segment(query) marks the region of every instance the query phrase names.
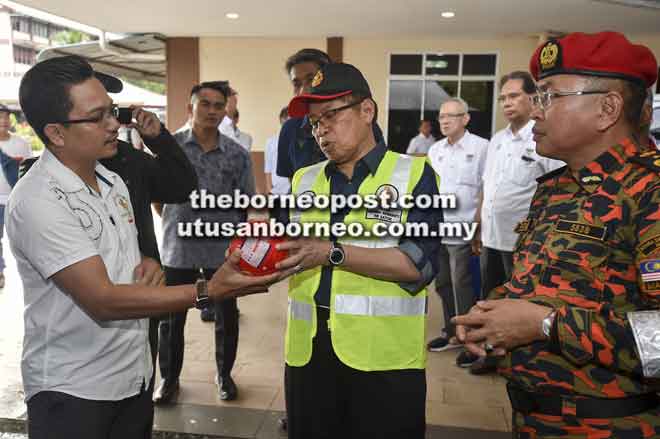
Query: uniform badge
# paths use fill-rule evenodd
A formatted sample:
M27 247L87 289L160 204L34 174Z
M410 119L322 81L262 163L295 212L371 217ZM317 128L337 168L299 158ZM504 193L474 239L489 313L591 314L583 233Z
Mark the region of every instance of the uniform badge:
M639 268L641 276L641 280L645 291L660 290L660 259L647 259L640 262Z
M638 246L638 250L643 256L648 256L656 252L660 247L660 234L646 240Z
M403 210L391 207L388 209L384 209L384 208L368 210L365 215L366 219L372 219L380 221L392 223L397 222L401 222ZM381 206L392 206L399 200L399 193L396 187L390 184L383 184L376 189L375 196L381 200Z
M556 41L552 40L548 41L541 51L539 55L539 64L541 68L541 71L545 71L553 69L557 67L561 64L560 55L561 57L560 47Z
M317 87L322 83L324 78L323 73L319 70L315 75L312 81L312 87Z
M605 240L606 228L601 226L596 226L591 224L569 221L563 220L559 220L555 227L555 231L566 233L598 240L603 241Z
M115 196L115 201L118 207L120 207L120 215L128 220L129 223L133 223L134 220L132 214L131 210L131 206L127 198L119 194Z
M597 175L590 175L581 178L581 182L585 184L596 183L601 183L603 180L601 176Z

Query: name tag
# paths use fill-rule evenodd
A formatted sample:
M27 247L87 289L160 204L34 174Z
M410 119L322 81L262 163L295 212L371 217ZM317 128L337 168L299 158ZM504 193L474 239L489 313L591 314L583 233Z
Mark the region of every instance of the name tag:
M589 224L560 220L555 227L555 231L572 234L598 240L605 241L606 227L596 226Z

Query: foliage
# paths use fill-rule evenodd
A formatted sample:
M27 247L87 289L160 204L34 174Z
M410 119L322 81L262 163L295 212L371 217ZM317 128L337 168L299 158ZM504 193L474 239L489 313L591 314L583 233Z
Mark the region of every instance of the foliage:
M90 40L90 36L82 32L75 30L67 30L56 33L52 38L52 41L58 45L65 45L74 44Z
M36 152L43 150L44 146L39 137L35 134L33 130L30 126L26 121L17 122L16 117L13 113L11 116L12 125L15 129L15 134L21 137L30 143L32 150Z

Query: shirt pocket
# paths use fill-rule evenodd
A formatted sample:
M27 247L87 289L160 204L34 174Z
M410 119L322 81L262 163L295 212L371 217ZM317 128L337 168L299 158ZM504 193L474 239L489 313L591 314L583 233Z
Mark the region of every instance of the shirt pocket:
M541 282L550 291L555 291L558 299L573 305L586 308L593 308L599 305L603 294L607 261L610 257L611 249L604 241L583 236L564 233L554 233L546 240L543 252L548 261L542 275Z
M459 175L458 184L468 186L474 187L479 186L480 182L480 178L478 170L478 163L476 155L471 155L471 154L464 157L459 167Z
M512 181L519 186L529 186L531 182L535 182L537 175L537 167L538 165L536 159L526 154L524 154L513 160L511 169L510 169Z

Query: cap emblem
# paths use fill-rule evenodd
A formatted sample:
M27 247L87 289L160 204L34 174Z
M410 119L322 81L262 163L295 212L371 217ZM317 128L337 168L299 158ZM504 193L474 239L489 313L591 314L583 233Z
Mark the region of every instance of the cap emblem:
M540 53L539 57L539 61L541 68L543 71L555 68L556 66L559 55L559 47L556 42L550 40L543 48Z
M323 82L324 78L323 73L319 70L315 75L312 81L312 87L317 87Z

